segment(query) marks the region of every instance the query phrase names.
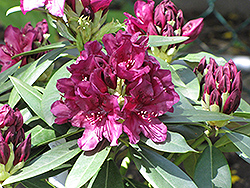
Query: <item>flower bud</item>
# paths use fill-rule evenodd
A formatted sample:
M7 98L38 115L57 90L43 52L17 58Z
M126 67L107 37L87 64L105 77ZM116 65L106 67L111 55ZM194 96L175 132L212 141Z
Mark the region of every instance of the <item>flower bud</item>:
M8 161L10 154L10 149L8 145L5 141L1 133L0 134L0 163L6 165L6 164Z
M197 18L199 19L192 20L185 24L182 28L182 36L186 36L190 38L189 39L185 41L184 40L184 44L187 44L193 41L197 38L200 33L202 29L204 24L203 22L203 18Z
M14 124L16 119L15 120L14 110L8 105L6 104L0 107L0 128L2 128L6 126L10 126Z
M14 166L20 162L24 161L25 162L28 158L30 154L31 144L31 134L29 134L27 138L19 145L15 151L15 158L13 162L13 164Z
M232 60L228 61L224 66L218 66L214 59L210 58L210 63L206 66L203 58L200 63L200 67L193 70L197 72L202 72L203 70L207 70L204 81L205 81L204 87L204 91L202 99L202 103L203 109L211 111L221 112L226 114L230 114L234 112L238 107L240 103L242 88L242 84L241 71L237 72L236 66ZM209 123L214 126L225 126L225 122L220 122L214 121ZM202 85L204 83L201 83L201 87ZM202 66L205 65L205 68Z

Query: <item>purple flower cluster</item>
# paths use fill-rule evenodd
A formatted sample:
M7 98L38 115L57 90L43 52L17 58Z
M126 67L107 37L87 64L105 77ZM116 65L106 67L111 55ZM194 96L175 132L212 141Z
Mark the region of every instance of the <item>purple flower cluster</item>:
M30 22L27 23L21 30L11 25L8 26L5 31L4 38L5 46L4 44L0 44L0 65L2 65L1 72L2 72L9 68L21 60L22 60L21 66L22 66L28 63L28 59L30 58L35 59L39 58L43 53L36 54L31 56L20 56L14 59L12 59L12 57L20 53L29 51L37 48L42 45L47 44L47 39L44 35L48 34L48 25L46 20L45 19L42 21L37 23L35 28L34 29Z
M107 53L104 53L102 45L96 41L87 42L84 46L84 52L83 50L75 63L68 67L71 77L59 79L57 83L57 89L63 94L63 98L53 103L50 111L57 117L54 123L61 124L68 122L77 127L85 128L82 137L78 139L78 144L81 149L86 151L94 149L99 142L105 138L114 146L118 144L118 139L123 131L129 136L130 143L134 144L138 142L140 138L140 133L156 142L162 142L166 139L167 127L157 117L167 112L173 112L173 105L179 101L179 95L175 92L173 83L171 81L171 74L169 70L161 70L159 63L154 57L150 56L146 53L148 37L143 36L138 39L139 33L133 35L123 31L119 31L115 36L108 34L104 35L102 40Z
M124 15L129 18L125 20L127 27L127 31L133 34L134 33L139 32L143 35L147 34L150 35L174 36L186 36L190 38L183 43L185 44L189 43L193 41L197 38L203 27L203 18L196 19L190 21L184 25L184 21L183 14L182 10L178 10L174 3L169 0L164 0L154 8L155 1L151 0L148 0L147 3L141 0L137 0L134 6L134 10L136 18L129 14L124 12Z
M201 80L201 84L204 85L204 90L202 99L203 101L203 108L211 111L222 112L226 114L230 114L234 112L238 107L240 103L242 88L242 84L241 71L237 72L237 68L233 61L229 60L224 66L218 66L214 59L210 58L209 64L206 63L206 58L204 57L200 62L197 68L194 69L194 73L204 75Z
M1 171L0 174L0 181L4 180L23 166L25 161L28 159L30 153L31 145L31 137L30 133L26 139L25 140L24 129L22 128L23 124L23 118L19 110L17 108L15 111L10 107L6 104L0 107L0 126L1 130L0 135L0 165L5 165L5 171Z

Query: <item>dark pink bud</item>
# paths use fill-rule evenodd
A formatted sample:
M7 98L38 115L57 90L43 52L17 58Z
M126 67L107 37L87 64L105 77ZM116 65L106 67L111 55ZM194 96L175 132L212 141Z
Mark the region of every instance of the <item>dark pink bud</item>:
M216 88L216 84L213 76L211 72L209 72L206 76L205 80L204 93L208 93L210 95L212 91Z
M241 71L239 71L236 75L233 81L232 86L232 91L236 89L239 89L240 92L242 92L242 80Z
M230 59L225 65L224 67L228 67L230 71L230 79L234 79L235 75L236 77L237 72L237 68L234 62Z
M16 108L14 114L16 118L14 119L16 119L15 122L16 131L18 131L22 128L23 124L23 117L19 110L19 109Z
M3 136L2 135L0 131L0 163L5 165L8 161L10 154L10 149L8 145L4 140Z
M193 41L197 38L200 33L202 29L204 24L203 22L203 18L197 18L199 19L192 20L185 24L182 28L182 36L186 36L190 38L188 40L183 43L186 44L187 44Z
M163 27L162 36L175 36L174 32L174 28L169 24L166 24L164 28Z
M231 92L231 83L229 78L228 75L225 74L219 81L219 83L218 88L221 93L224 93L229 92L227 93Z
M5 141L6 143L13 142L15 139L16 127L13 125L9 127L4 133Z
M198 66L196 70L202 74L204 73L204 69L205 69L207 65L206 62L206 57L203 57L198 65ZM193 72L196 73L196 71Z
M207 66L208 71L213 72L211 73L215 73L215 71L218 67L218 65L213 58L210 58L209 60L209 64Z
M235 112L233 111L237 110L238 107L240 103L241 97L241 92L238 88L232 91L232 92L227 99L223 108L223 113L229 114Z
M215 71L215 80L218 84L219 82L222 78L224 75L223 71L223 67L221 66L219 66ZM228 77L230 76L229 74Z
M148 35L159 35L159 34L153 23L149 23L147 31Z
M20 162L23 161L25 162L28 158L30 154L31 146L31 134L29 134L27 138L18 146L15 152L15 157L13 163L14 166Z
M14 110L8 105L6 104L0 107L0 128L2 128L6 126L9 126L14 125L16 118L14 114Z
M217 105L220 107L221 107L221 101L222 103L221 99L221 95L220 92L216 89L214 89L211 93L210 95L209 104L210 105L216 104Z
M16 146L20 143L25 139L25 135L24 130L22 127L21 129L17 131L15 138L15 140L11 143L15 144L13 145Z

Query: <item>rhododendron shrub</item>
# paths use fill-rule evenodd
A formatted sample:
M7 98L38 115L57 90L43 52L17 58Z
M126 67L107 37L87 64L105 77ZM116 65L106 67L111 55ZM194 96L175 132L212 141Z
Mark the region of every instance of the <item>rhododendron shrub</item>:
M135 0L134 9L135 16L125 13L126 18L124 22L114 21L109 22L105 19L120 11L123 15L122 7L118 10L109 10L110 4L113 8L111 0L20 0L20 9L25 15L29 11L38 11L48 16L48 22L61 34L60 41L50 44L48 40L48 25L45 19L34 27L28 22L21 30L11 25L5 29L4 44L0 45L0 114L0 187L6 188L22 186L27 187L63 187L67 188L94 187L123 188L134 187L162 188L171 187L178 188L217 187L232 188L231 171L223 152L235 152L249 164L250 152L249 121L250 105L242 99L244 90L241 71L233 61L205 52L200 52L192 54L185 52L187 45L180 54L178 50L185 45L194 41L202 31L203 25L206 19L199 18L184 22L184 13L171 0L163 0L157 4L152 0ZM15 6L6 12L12 16L17 9ZM52 76L46 73L53 72Z
M132 35L126 32L120 31L115 36L108 34L104 36L103 41L107 54L102 51L102 46L96 41L86 43L82 52L76 61L76 63L71 65L68 69L71 74L71 78L63 78L57 81L57 89L64 94L65 101L62 99L53 103L51 111L57 117L55 122L60 124L68 121L75 127L85 128L83 135L78 141L79 148L87 151L95 148L99 142L106 138L112 147L118 145L118 139L123 131L127 134L131 143L135 144L139 142L141 133L155 142L165 142L167 135L167 127L157 117L169 111L173 112L173 105L179 101L179 95L175 92L173 83L171 81L171 74L169 70L161 70L159 63L154 57L150 56L146 53L148 37L144 37L138 38L138 33Z

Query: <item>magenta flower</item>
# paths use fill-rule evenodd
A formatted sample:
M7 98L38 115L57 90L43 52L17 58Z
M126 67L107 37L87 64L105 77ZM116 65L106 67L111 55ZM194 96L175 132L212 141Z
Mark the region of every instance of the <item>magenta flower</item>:
M48 43L48 41L44 37L45 34L48 34L48 25L46 20L45 19L41 22L38 22L35 28L33 28L29 21L20 31L18 28L11 26L11 25L6 28L4 36L5 46L4 44L0 44L0 65L2 65L1 72L5 71L7 69L15 64L21 60L22 60L21 66L25 65L28 63L28 59L37 59L43 55L44 53L35 54L30 56L20 56L14 59L12 59L13 56L23 52L26 52L37 48L43 45L49 44Z
M142 132L145 136L149 138L155 142L163 142L166 138L167 128L157 117L162 115L167 112L173 112L173 105L179 101L179 96L174 90L174 86L171 81L171 75L170 71L166 70L161 70L157 64L151 71L149 74L142 77L131 83L127 87L127 91L130 95L130 97L125 97L125 103L122 110L124 113L124 117L125 121L123 123L124 128L124 132L129 136L130 142L134 144L138 142L140 138L139 134Z
M64 14L64 6L65 0L20 0L20 7L23 13L23 14L27 14L25 13L28 12L34 9L45 6L51 14L55 16L62 17Z
M68 122L77 127L85 128L82 137L78 139L78 144L81 149L86 151L93 150L104 138L108 140L111 146L118 146L118 140L123 130L128 136L131 143L137 143L140 138L139 134L142 133L147 137L156 142L161 142L166 139L167 127L157 117L167 112L173 112L173 105L179 101L179 96L174 90L174 86L171 80L171 75L169 70L160 70L160 64L154 57L150 56L146 53L148 37L143 36L138 39L139 32L133 35L126 32L120 31L114 36L111 34L106 34L103 39L103 43L107 54L102 53L102 47L97 41L87 42L84 46L85 50L81 52L75 63L71 65L68 69L71 74L71 78L63 78L58 80L57 84L57 88L62 94L62 99L54 102L51 108L51 112L57 117L55 123L62 124Z

